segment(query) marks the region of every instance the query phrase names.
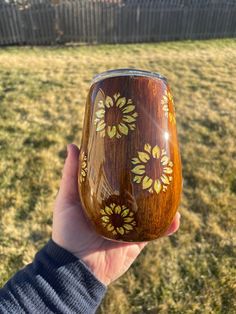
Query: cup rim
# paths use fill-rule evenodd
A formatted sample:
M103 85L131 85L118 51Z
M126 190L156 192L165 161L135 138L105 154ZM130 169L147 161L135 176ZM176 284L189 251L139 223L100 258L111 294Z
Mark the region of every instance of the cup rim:
M163 80L166 82L167 82L167 80L164 76L159 73L150 71L130 68L123 68L119 69L115 69L106 71L95 75L92 79L91 85L105 79L113 77L124 76L138 76L149 77L158 79Z

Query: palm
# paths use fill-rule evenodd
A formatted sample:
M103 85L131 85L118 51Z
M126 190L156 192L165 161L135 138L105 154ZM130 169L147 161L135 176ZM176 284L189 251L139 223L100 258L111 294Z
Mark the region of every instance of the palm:
M90 223L86 218L83 212L81 204L78 200L70 203L58 203L57 210L54 215L54 226L53 230L58 230L59 234L54 235L57 239L60 238L60 242L62 246L75 255L81 258L92 270L99 269L99 275L105 277L106 281L114 280L126 271L143 248L146 243L118 243L107 240L98 235L93 229Z

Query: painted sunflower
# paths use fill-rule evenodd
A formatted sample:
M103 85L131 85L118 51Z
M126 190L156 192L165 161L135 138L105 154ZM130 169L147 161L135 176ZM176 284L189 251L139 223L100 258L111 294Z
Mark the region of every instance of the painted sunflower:
M134 174L133 181L141 185L143 190L147 190L151 193L155 192L158 194L161 190L165 192L167 189L167 187L173 179L172 175L173 171L172 166L173 168L173 163L168 157L165 149L162 149L157 145L153 147L149 144L144 144L144 151L138 152L138 157L133 158L131 161L134 166L135 167L131 170ZM150 161L152 164L155 159L159 162L159 168L162 170L158 177L155 178L151 177L150 173L147 173L147 166Z
M169 118L170 122L176 124L176 121L175 114L169 111L169 105L170 103L173 107L173 111L174 109L174 104L173 97L170 91L166 89L163 96L162 101L161 99L162 108L166 117Z
M128 233L134 230L134 226L136 226L136 222L134 218L134 213L124 205L118 205L112 202L109 206L105 206L105 208L100 210L101 217L102 223L103 226L114 235L118 234L123 235Z
M80 175L79 177L81 184L84 180L85 182L85 180L87 173L88 169L87 168L87 157L84 152L82 152L81 157L81 164Z
M138 114L135 110L135 106L132 100L125 97L121 97L120 93L117 93L112 96L114 97L106 96L104 100L100 100L97 105L99 109L95 112L96 117L94 122L96 127L96 131L104 138L106 134L110 138L119 138L123 135L127 135L130 130L134 130L136 126L135 124Z

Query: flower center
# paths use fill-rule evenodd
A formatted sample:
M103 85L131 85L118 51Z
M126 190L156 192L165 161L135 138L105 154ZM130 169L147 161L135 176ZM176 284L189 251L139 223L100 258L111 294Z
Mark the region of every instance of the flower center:
M114 213L110 216L110 220L113 226L118 227L119 227L123 226L124 222L123 218L120 214L116 214Z
M159 178L161 176L162 172L162 166L160 160L160 158L157 159L152 157L150 159L145 166L145 175L154 180Z
M110 126L117 125L122 121L123 114L122 113L121 109L114 106L113 107L106 109L105 116L105 120L106 124Z

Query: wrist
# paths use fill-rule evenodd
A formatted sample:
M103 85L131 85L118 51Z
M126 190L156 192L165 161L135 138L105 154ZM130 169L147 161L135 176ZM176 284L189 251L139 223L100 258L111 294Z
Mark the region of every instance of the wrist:
M107 286L113 281L112 278L109 277L104 270L104 269L101 263L100 264L100 260L99 256L98 258L88 255L89 256L83 256L82 254L76 253L71 253L75 256L80 259L83 263L90 271L103 285ZM97 262L94 262L95 261Z
M111 279L102 272L99 270L98 263L95 263L91 262L91 258L88 256L84 256L80 253L76 252L74 252L69 248L58 241L52 236L51 244L49 251L53 250L52 249L52 244L58 251L58 247L59 249L64 251L64 255L66 251L68 256L68 253L69 255L74 257L74 259L80 260L80 261L95 278L97 280L102 284L105 286L107 286L111 283Z
M81 252L74 251L65 243L56 237L54 233L52 235L52 241L57 245L71 254L76 258L80 260L94 276L96 279L100 281L103 285L107 286L112 282L111 278L107 276L105 272L103 270L103 264L101 261L101 254L97 255L96 252L88 255L87 254L85 255Z

